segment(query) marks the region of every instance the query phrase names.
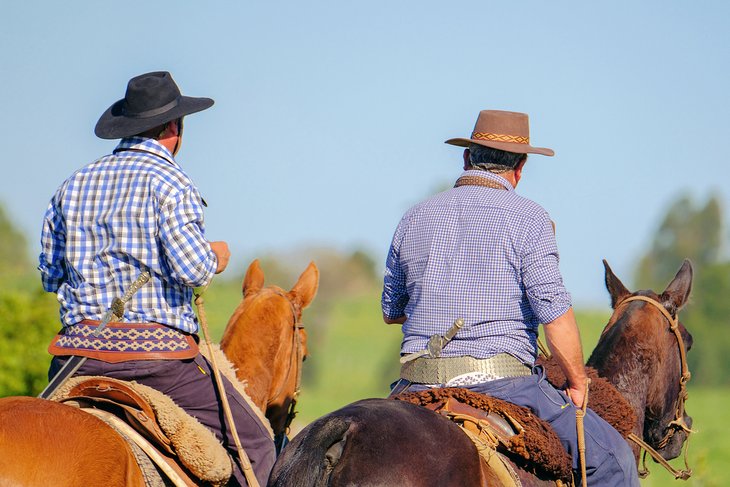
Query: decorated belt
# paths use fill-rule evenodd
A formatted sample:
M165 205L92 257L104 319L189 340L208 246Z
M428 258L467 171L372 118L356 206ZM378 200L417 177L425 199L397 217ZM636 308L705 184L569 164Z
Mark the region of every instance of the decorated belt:
M401 368L400 377L414 383L427 384L446 384L455 378L463 375L478 372L483 374L487 380L494 380L502 378L528 376L532 374L531 368L524 364L516 358L508 354L502 353L486 359L478 359L468 356L437 358L419 358L402 364Z
M198 353L198 345L194 336L158 323L108 323L99 336L94 338L93 333L101 322L90 320L86 320L64 328L55 336L48 348L49 353L56 356L76 355L101 360L105 362L114 363L135 360L151 360L156 359L169 360L194 358Z

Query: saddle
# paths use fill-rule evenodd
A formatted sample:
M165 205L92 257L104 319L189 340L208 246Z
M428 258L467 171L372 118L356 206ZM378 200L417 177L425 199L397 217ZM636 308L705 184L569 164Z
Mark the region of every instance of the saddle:
M536 416L528 409L494 398L475 393L463 388L443 388L396 395L393 399L406 401L425 407L443 415L458 424L474 443L482 459L502 485L521 485L518 472L513 465L553 484L573 485L571 465L572 461L549 424ZM586 373L591 379L591 400L589 407L617 430L625 438L630 434L632 425L635 421L635 414L625 398L605 378L599 377L594 369L586 366ZM541 356L536 363L544 367L548 381L558 389L565 385L566 379L556 361Z
M496 475L502 485L521 485L518 467L553 485L572 485L571 458L550 426L527 409L495 398L472 392L462 388L441 388L396 395L393 399L410 402L430 409L458 424L474 443L482 459L486 464L492 476Z
M232 474L231 460L225 449L210 431L186 413L164 394L141 384L104 377L74 377L51 399L78 407L106 422L123 436L134 449L141 450L153 462L155 467L176 486L196 486L202 482L213 485L225 485ZM145 471L145 475L149 480L150 472ZM144 471L145 465L139 465Z

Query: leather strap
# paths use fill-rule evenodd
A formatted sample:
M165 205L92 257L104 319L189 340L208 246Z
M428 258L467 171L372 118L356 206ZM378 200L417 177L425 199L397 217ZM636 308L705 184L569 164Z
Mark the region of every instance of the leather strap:
M494 189L504 190L508 189L504 185L500 183L487 178L483 178L478 176L474 176L466 175L458 178L454 186L454 187L469 186L479 186L486 187Z

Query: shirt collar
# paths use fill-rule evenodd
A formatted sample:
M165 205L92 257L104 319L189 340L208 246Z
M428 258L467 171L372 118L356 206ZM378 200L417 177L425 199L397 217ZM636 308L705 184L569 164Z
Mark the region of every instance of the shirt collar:
M463 172L460 176L474 176L483 178L491 180L503 185L507 191L515 192L515 189L509 181L501 176L497 174L487 171L475 169L471 169Z
M169 150L155 139L135 136L123 138L114 150L114 154L128 150L146 152L152 154L169 162L174 166L178 167L178 165L175 161L173 156Z

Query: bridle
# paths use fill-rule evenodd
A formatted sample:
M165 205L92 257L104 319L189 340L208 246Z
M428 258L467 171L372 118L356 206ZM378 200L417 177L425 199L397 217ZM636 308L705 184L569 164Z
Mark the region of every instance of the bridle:
M670 326L670 330L675 334L681 362L681 375L679 379L680 389L676 400L675 419L667 425L665 434L656 447L661 449L667 446L674 434L680 430L684 431L686 435L684 446L684 457L685 469L680 471L675 469L653 448L632 432L628 438L636 443L644 451L642 467L639 472L640 477L645 478L649 473L646 466L646 454L648 453L659 463L674 475L675 479L687 479L691 476L692 472L687 463L687 453L689 437L693 431L686 423L684 419L684 405L688 397L687 384L691 376L686 359L686 347L680 332L678 315L672 316L661 303L654 299L644 296L632 296L618 302L613 309L617 310L621 306L633 301L642 301L648 303L657 308L668 321Z
M301 331L304 330L304 325L301 321L301 308L287 297L283 292L274 291L279 295L286 299L291 308L293 319L293 333L291 351L286 375L277 391L267 402L267 408L278 398L284 393L284 389L293 373L295 376L295 387L292 399L289 405L286 419L284 425L284 434L288 434L290 426L296 415L296 405L300 391L301 385L302 365L304 357L304 349L301 338Z

